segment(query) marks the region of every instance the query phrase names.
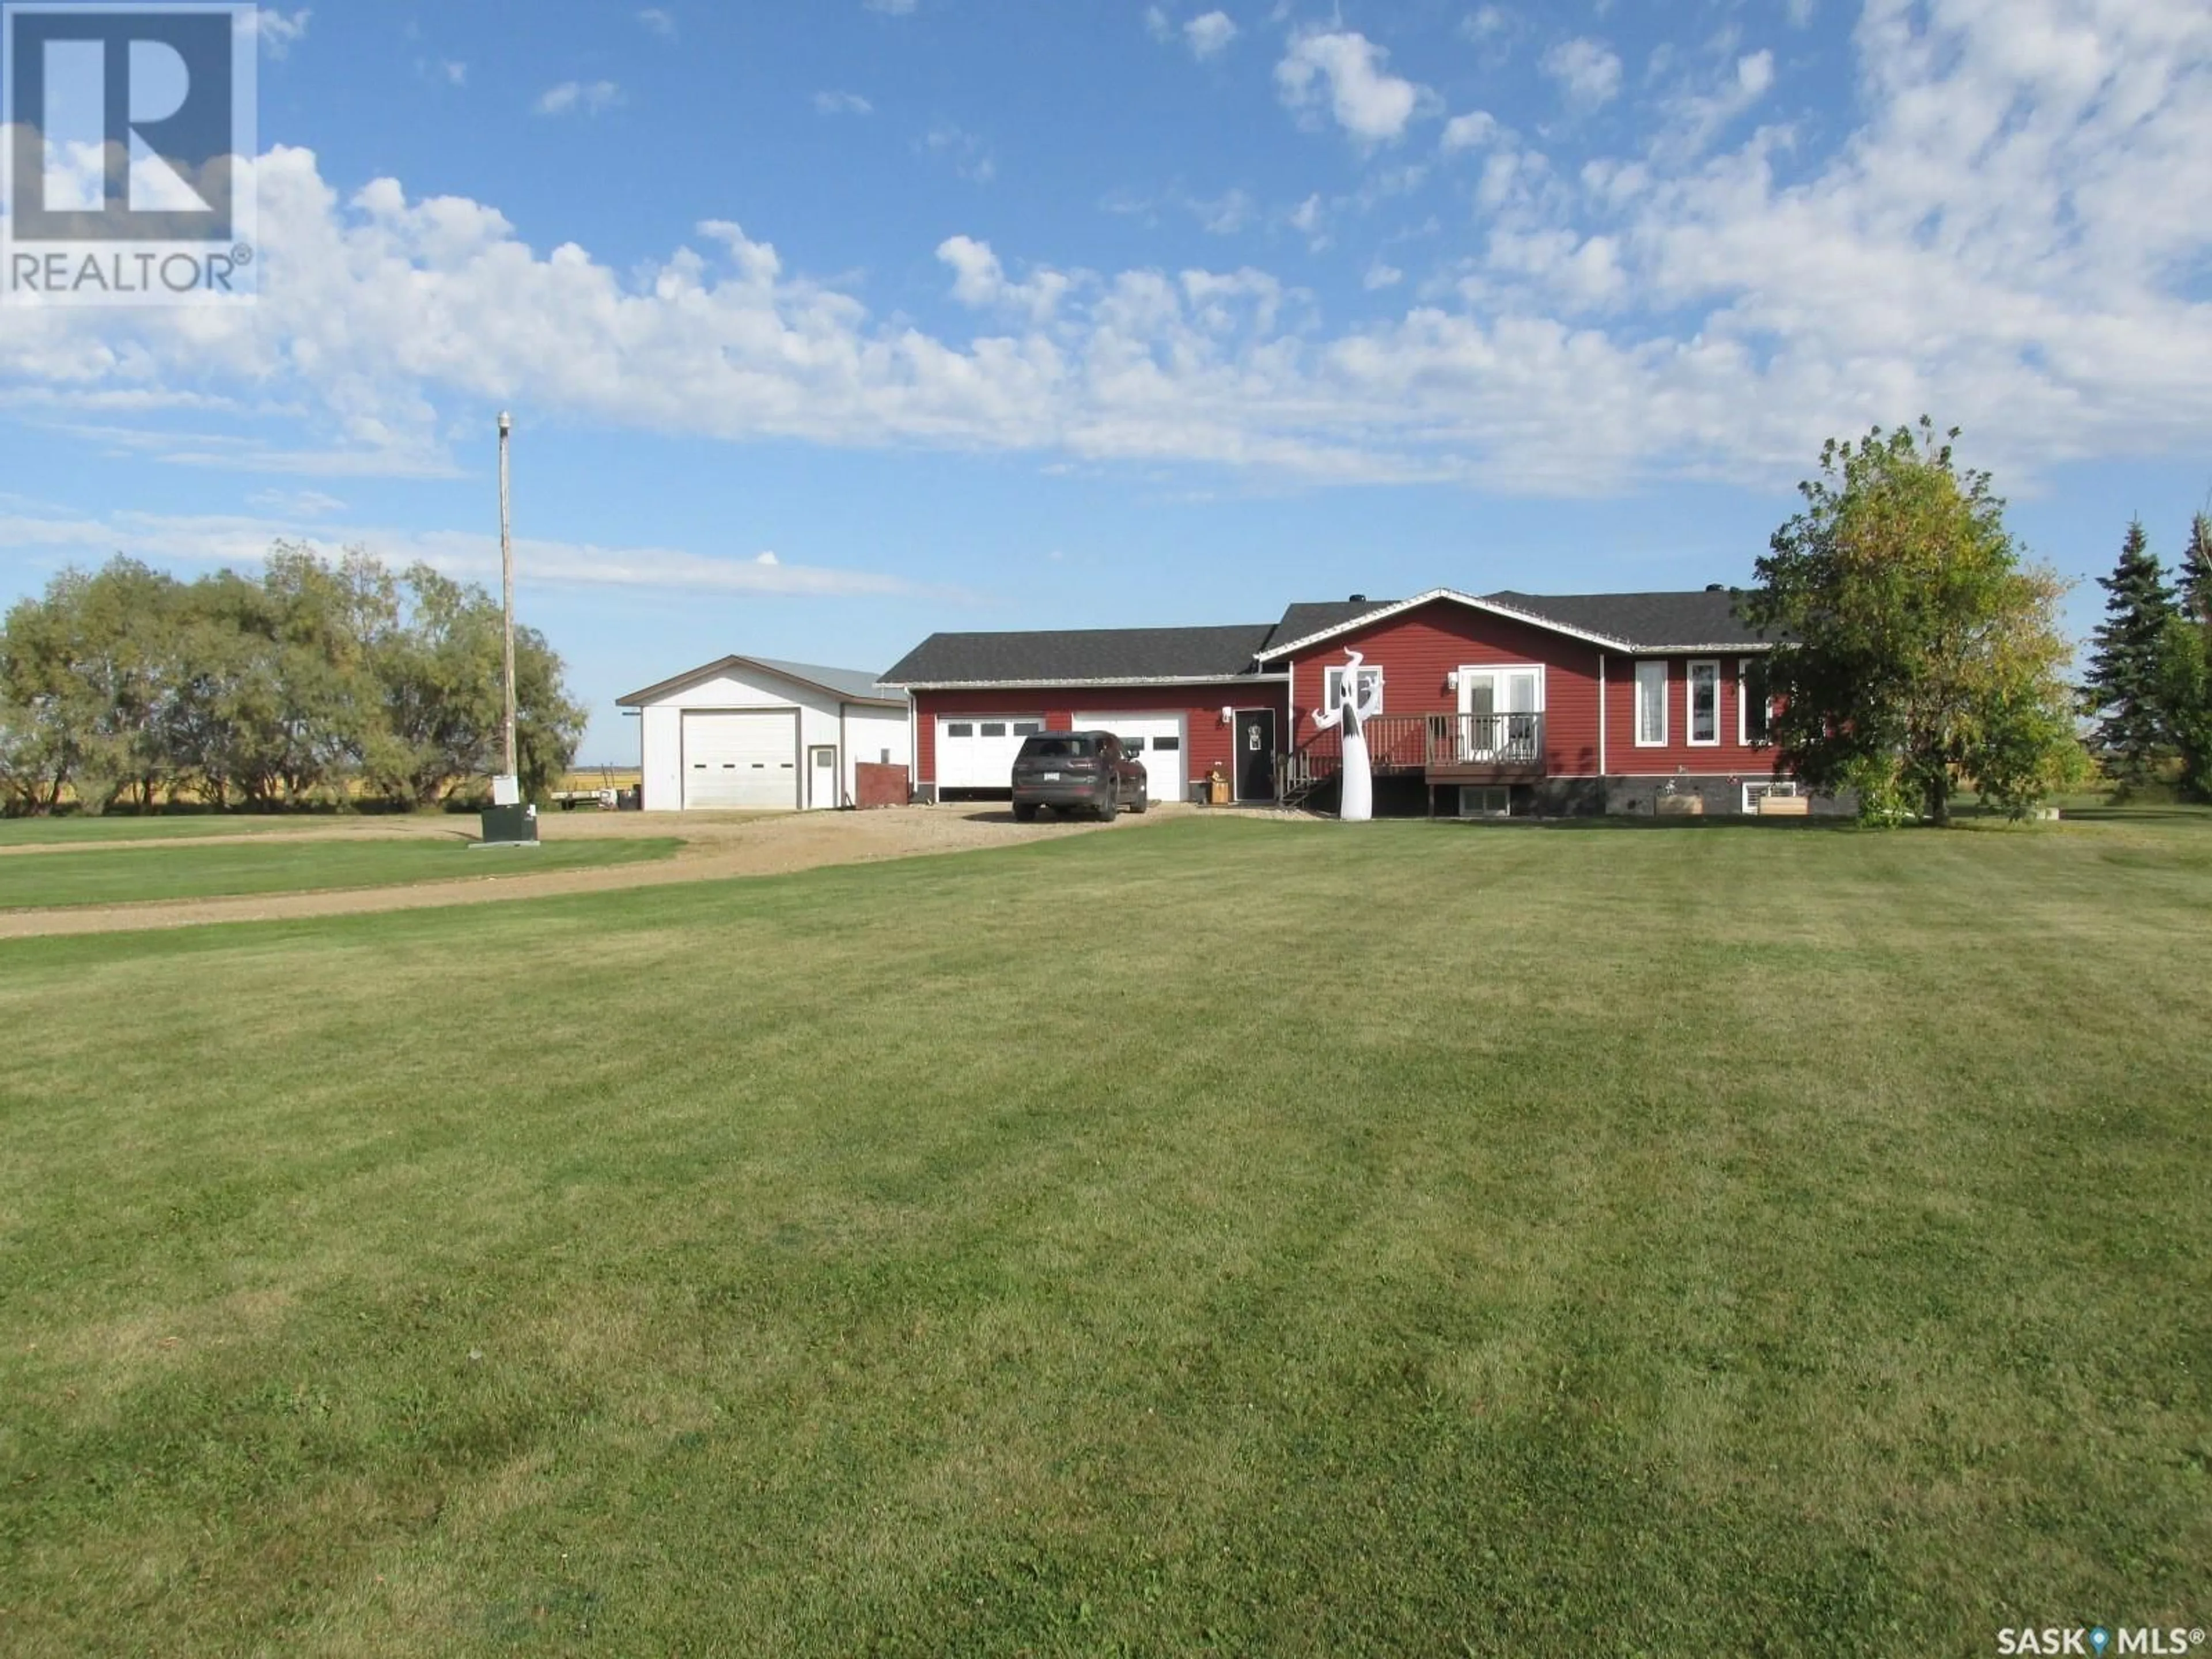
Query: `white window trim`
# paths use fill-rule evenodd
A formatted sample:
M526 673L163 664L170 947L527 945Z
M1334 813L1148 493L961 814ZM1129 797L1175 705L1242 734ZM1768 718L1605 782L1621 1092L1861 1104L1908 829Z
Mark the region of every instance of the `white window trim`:
M1686 742L1687 746L1719 748L1723 744L1723 708L1721 662L1717 659L1700 659L1689 661L1686 665ZM1713 702L1711 735L1709 738L1698 738L1695 709L1698 672L1705 669L1711 670Z
M1347 665L1339 664L1326 666L1323 671L1321 710L1325 714L1337 707L1344 673ZM1379 665L1362 664L1359 672L1363 684L1368 678L1382 678L1383 671ZM1382 702L1379 700L1375 711L1377 714L1384 712ZM1387 698L1387 683L1382 690Z
M1667 659L1637 659L1633 678L1634 692L1632 711L1634 746L1641 750L1668 747L1671 665ZM1661 672L1658 698L1659 734L1655 739L1645 736L1645 668L1656 667Z
M1799 786L1794 779L1776 778L1747 782L1742 787L1743 813L1747 816L1757 815L1759 800L1768 795L1794 799L1800 794Z
M1738 746L1748 749L1755 746L1771 746L1772 700L1771 696L1766 700L1768 737L1764 739L1754 739L1748 729L1748 714L1754 700L1749 696L1749 673L1753 665L1763 659L1753 658L1741 658L1739 661L1736 683L1739 719Z

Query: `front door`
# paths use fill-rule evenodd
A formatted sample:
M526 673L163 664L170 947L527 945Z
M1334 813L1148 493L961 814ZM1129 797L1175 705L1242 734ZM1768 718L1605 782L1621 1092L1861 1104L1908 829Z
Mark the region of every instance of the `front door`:
M1534 759L1542 700L1540 670L1534 666L1461 669L1460 673L1461 752L1464 760L1480 762L1526 762Z
M834 746L817 746L811 749L811 806L816 810L834 809L839 805L837 751Z
M1273 709L1240 710L1236 718L1236 760L1237 799L1241 801L1262 802L1276 799L1274 770L1276 720Z

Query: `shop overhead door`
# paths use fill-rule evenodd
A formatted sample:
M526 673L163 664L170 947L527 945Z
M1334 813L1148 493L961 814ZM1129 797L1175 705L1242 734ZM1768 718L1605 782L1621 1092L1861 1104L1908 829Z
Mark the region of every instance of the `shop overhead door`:
M936 728L936 783L939 789L1011 791L1013 763L1024 738L1044 729L1043 716L988 716L940 717Z
M684 807L751 810L794 810L800 805L795 711L686 711L683 718Z

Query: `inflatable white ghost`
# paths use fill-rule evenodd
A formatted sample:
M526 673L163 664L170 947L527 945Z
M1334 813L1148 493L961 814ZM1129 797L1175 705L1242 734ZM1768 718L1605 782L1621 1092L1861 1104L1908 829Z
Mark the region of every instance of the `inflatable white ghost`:
M1364 733L1365 722L1381 712L1384 677L1380 667L1363 669L1363 654L1357 651L1347 651L1348 661L1340 672L1340 690L1334 707L1315 712L1316 725L1322 729L1341 726L1342 757L1340 817L1344 822L1364 822L1372 819L1372 768Z

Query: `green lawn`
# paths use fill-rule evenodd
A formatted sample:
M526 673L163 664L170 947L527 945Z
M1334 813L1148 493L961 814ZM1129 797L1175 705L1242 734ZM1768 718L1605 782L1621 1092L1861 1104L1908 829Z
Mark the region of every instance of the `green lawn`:
M1626 830L1195 821L899 864L538 903L0 946L0 1651L41 1654L1987 1654L2006 1625L2197 1625L2212 1610L2211 826L2199 821L1873 836L1785 825Z
M186 839L206 836L291 832L295 834L340 820L335 815L305 813L270 814L185 813L137 816L125 814L100 817L70 815L57 817L0 818L0 847L82 843L95 846L112 842ZM457 827L465 828L472 821L465 817L451 819Z
M458 835L452 840L296 841L276 843L119 848L37 854L0 859L0 908L43 908L368 887L605 866L668 857L683 843L676 838L644 838L548 842L534 849L473 849Z

